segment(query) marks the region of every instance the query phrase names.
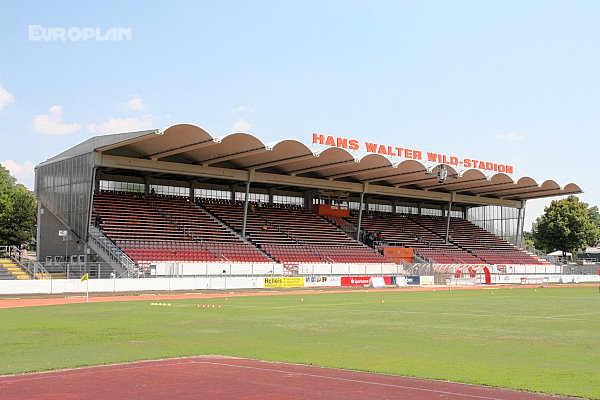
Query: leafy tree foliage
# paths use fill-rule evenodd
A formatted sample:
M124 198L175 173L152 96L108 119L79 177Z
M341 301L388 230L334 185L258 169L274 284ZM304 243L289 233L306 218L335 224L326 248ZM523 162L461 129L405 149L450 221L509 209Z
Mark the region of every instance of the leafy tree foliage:
M565 252L570 252L575 255L577 251L586 247L595 245L600 238L600 218L597 207L588 208L588 204L579 201L578 197L572 195L565 199L552 202L550 206L546 207L544 215L538 217L533 226L532 234L536 247L547 252L558 250Z
M35 237L37 209L35 197L26 187L20 184L16 184L16 181L4 167L0 165L0 244L5 245L15 245L20 247L32 243Z
M531 232L523 231L523 235L522 240L523 244L530 246L535 248L535 241Z
M593 224L599 229L600 229L600 213L597 206L592 206L594 207L590 207L588 210L590 214L590 218Z

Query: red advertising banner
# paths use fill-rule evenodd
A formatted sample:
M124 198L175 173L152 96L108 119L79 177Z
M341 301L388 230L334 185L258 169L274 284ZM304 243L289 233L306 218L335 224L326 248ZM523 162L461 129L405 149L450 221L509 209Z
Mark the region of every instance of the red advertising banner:
M368 276L361 276L357 277L341 277L341 286L368 286L372 277ZM391 285L391 276L384 276L383 278L386 285Z

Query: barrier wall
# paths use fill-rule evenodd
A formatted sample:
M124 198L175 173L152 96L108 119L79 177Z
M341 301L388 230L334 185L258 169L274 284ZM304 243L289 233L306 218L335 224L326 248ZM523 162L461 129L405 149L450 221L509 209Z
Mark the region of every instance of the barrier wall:
M502 274L562 274L562 268L560 265L546 264L542 265L528 264L497 264L493 266L493 271Z
M151 275L158 277L188 277L218 275L222 274L233 275L281 275L285 272L283 264L257 263L252 264L236 263L227 264L225 263L203 263L182 262L178 263L150 263ZM382 275L403 274L403 269L401 265L391 264L361 264L341 263L327 264L324 263L320 264L298 264L298 273L301 275Z
M402 274L404 270L401 265L391 264L298 264L298 273L302 275L393 275Z
M493 275L493 283L500 284L535 284L552 283L556 284L561 283L593 283L600 282L600 276L596 275L549 275L535 275L531 274L511 275L499 275Z
M152 291L197 290L206 290L210 289L217 290L264 288L264 277L227 277L172 278L140 279L94 279L82 282L78 279L28 280L0 280L0 294L44 294L67 293L85 293L89 283L89 293L107 292Z
M469 270L469 268L475 268L477 269L485 267L489 269L490 273L494 274L494 273L506 275L517 274L555 274L559 275L563 273L561 266L548 264L541 265L527 264L433 264L421 263L412 265L417 266L422 269L430 269L439 272L453 272L461 268L466 274Z
M223 290L265 288L265 282L274 278L266 277L249 277L219 276L213 277L179 278L133 279L94 279L82 282L78 279L28 280L0 280L0 294L8 295L33 294L85 293L88 286L90 293L112 292L147 291L204 290ZM600 275L499 275L493 274L493 282L499 284L590 283L600 283ZM369 286L370 276L343 277L335 276L307 276L305 277L288 277L294 281L285 280L278 286L270 287L312 287ZM430 284L433 277L427 276L420 276L420 285ZM385 280L386 285L394 284L391 277L386 275ZM412 278L410 284L416 283Z
M235 275L269 275L267 274L279 275L283 274L284 269L282 264L260 263L233 263L229 264L225 263L192 263L182 262L180 263L152 263L150 266L152 276L162 277L169 276L186 277L220 275L220 274Z

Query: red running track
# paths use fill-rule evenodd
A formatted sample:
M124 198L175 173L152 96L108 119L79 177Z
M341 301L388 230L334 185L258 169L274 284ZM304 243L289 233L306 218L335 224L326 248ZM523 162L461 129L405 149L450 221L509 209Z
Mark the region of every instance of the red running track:
M0 377L0 399L15 400L36 399L55 400L84 399L96 400L105 399L142 399L146 400L161 399L325 399L331 400L372 399L389 399L422 400L433 399L456 400L460 399L521 400L558 399L553 396L472 385L343 370L310 366L224 357L194 357L142 362Z

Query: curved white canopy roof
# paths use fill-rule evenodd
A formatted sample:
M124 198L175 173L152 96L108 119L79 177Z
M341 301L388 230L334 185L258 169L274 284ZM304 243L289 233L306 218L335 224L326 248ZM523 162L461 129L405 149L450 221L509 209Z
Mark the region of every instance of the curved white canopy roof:
M95 137L54 158L92 151L104 155L151 161L168 165L182 165L184 169L208 167L231 170L245 170L248 174L263 172L287 177L286 181L297 178L300 186L306 186L304 177L333 183L344 182L381 187L381 193L397 188L428 192L440 192L494 199L525 200L545 197L581 193L580 187L572 182L562 186L551 180L538 182L529 177L522 177L516 180L503 173L487 175L478 169L457 170L449 165L445 165L449 178L444 182L438 182L437 173L441 165L427 166L413 159L395 163L385 156L377 154L368 154L357 158L347 150L332 147L314 151L298 140L283 140L273 143L265 144L256 136L246 133L234 133L219 137L214 137L202 128L187 124L179 124L160 130L128 133Z

